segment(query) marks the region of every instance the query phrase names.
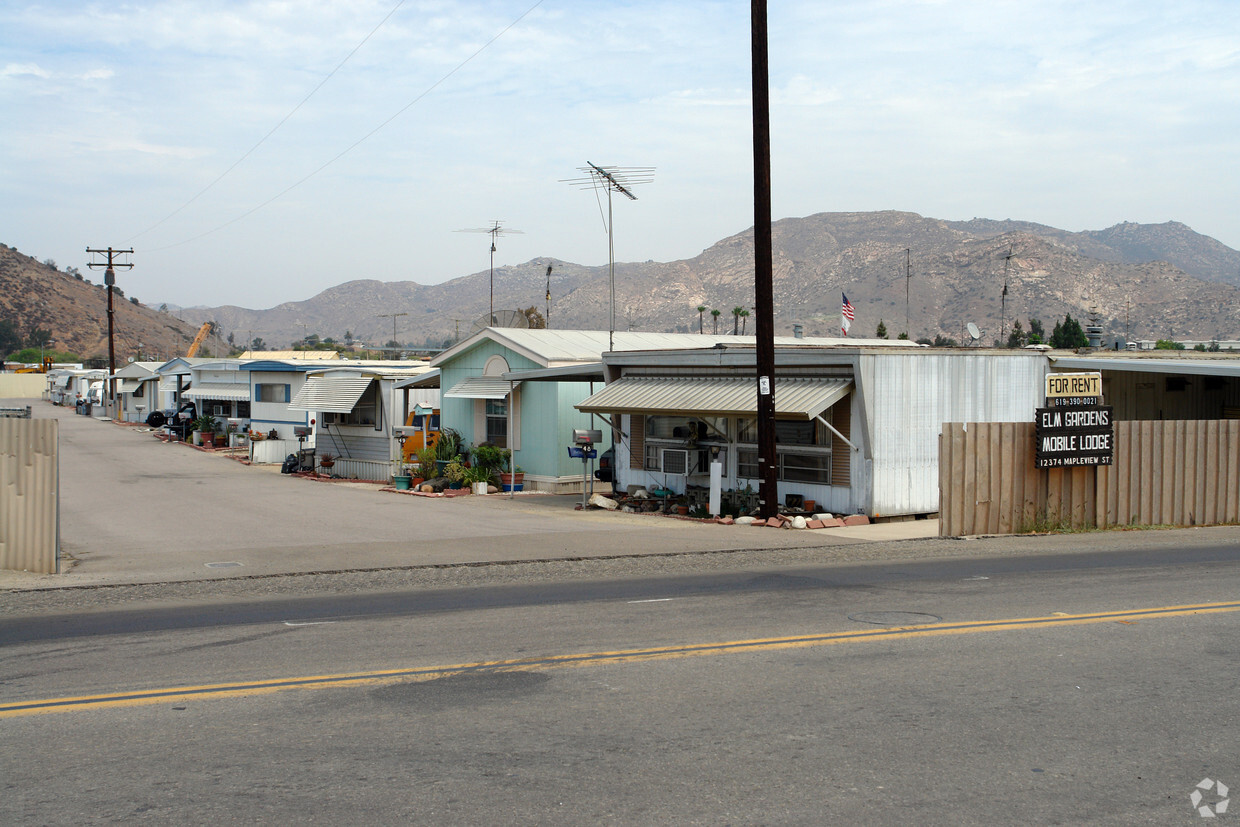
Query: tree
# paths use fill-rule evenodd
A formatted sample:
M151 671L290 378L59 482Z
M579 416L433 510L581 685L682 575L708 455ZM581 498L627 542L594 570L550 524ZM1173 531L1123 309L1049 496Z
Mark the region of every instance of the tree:
M958 342L954 339L937 334L932 344L935 347L958 347Z
M230 346L235 346L235 337L234 333L230 332L227 337L227 341Z
M901 332L896 339L901 340L908 340L909 336L907 332Z
M80 272L79 268L71 266L65 269L65 273L73 276L78 280L82 280L83 278Z
M1074 349L1088 346L1088 339L1085 335L1079 323L1067 313L1062 323L1056 323L1051 335L1050 345L1055 348Z
M162 303L159 308L159 312L163 313L167 313L168 311L168 306L166 303Z
M36 327L32 329L26 338L26 343L28 347L35 348L39 347L52 340L53 336L51 331L46 329L41 329Z
M530 306L519 311L526 317L529 329L546 329L546 320L542 312L535 306Z
M139 306L140 304L139 300L135 297L130 297L129 299L130 303L136 306Z
M717 335L718 331L718 323L721 312L719 309L712 309L710 312L713 318L714 325L713 332L714 335Z
M1031 317L1029 321L1029 332L1026 339L1027 344L1043 344L1046 340L1046 334L1042 322L1038 319Z
M731 312L734 317L734 326L733 335L739 335L739 322L741 315L744 311L743 307L738 306L733 308Z
M741 334L745 335L747 319L750 315L749 310L742 310L740 314L741 320Z
M400 343L393 339L394 340L388 340L383 347L395 349L400 347Z
M1179 342L1173 340L1163 339L1158 339L1155 344L1155 350L1185 350L1185 345Z
M1019 348L1023 346L1024 340L1024 335L1022 325L1018 318L1013 323L1011 331L1009 334L1006 346L1009 348Z
M57 268L57 264L55 260L50 258L48 258L43 261L44 265L54 270L58 269Z
M704 334L704 314L707 309L707 307L703 305L700 305L696 308L699 313L699 334Z
M881 318L877 326L875 337L881 339L888 339L888 332L884 322Z
M261 351L266 349L266 345L261 337L254 337L251 343L251 350L256 351Z
M11 322L7 320L0 320L0 357L10 353L21 347L22 341L15 325Z
M350 330L346 330L344 337L344 341L347 346L351 346L353 343L353 335Z

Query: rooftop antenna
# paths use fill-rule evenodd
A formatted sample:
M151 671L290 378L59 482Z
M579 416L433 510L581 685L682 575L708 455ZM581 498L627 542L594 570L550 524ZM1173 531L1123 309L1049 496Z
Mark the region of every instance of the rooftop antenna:
M396 326L398 317L409 316L408 312L400 312L402 313L382 314L378 314L377 317L384 318L392 318L393 332L392 337L393 347L399 348L399 344L396 339Z
M504 228L500 220L493 220L491 228L476 228L457 230L457 232L485 233L491 235L490 254L490 292L489 313L494 314L493 290L494 256L497 248L496 241L498 237L511 234L523 234L523 231Z
M1004 283L1001 295L1001 317L1000 340L1007 331L1006 326L1006 298L1008 294L1008 281L1010 261L1013 256L1013 251L1010 244L1008 253L1004 257L1005 261L1004 278Z
M553 270L553 266L549 264L546 270L546 304L545 327L549 329L550 327L550 305L551 301L550 280L551 274Z
M910 332L909 311L909 286L911 278L911 248L906 248L906 318L905 333L907 338Z
M608 208L605 223L609 238L610 319L609 320L609 350L614 349L615 313L614 267L614 238L612 216L612 192L618 192L635 201L637 197L629 190L633 185L652 183L655 167L633 167L599 166L587 161L587 166L578 168L586 176L573 179L563 179L562 182L584 189L588 188L596 191L601 188L605 188L608 194Z

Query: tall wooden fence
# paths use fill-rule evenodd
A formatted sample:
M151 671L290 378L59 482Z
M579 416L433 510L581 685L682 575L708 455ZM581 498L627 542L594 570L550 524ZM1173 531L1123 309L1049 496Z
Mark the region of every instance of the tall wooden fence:
M0 568L43 573L57 573L59 534L58 421L53 419L0 418Z
M1240 522L1240 420L1185 421L1116 421L1113 465L1064 469L1038 469L1035 465L1034 423L944 423L939 445L940 495L940 536L1017 533L1045 527L1100 528L1130 525L1204 525Z

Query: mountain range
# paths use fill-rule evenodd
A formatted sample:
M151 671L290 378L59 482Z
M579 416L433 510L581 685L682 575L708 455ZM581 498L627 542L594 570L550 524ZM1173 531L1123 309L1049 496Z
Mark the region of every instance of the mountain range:
M963 341L967 323L978 325L985 345L1004 338L1015 319L1040 318L1048 332L1066 313L1083 322L1095 313L1108 341L1164 338L1199 341L1240 339L1240 253L1175 221L1161 224L1122 223L1103 230L1074 232L1026 221L983 219L947 221L905 211L821 213L773 224L775 323L777 334L789 336L797 323L808 337L839 335L841 296L845 293L857 312L851 335L871 337L881 320L892 338L906 329L912 339L942 336ZM439 345L459 339L488 317L491 276L486 270L432 286L406 281L350 280L310 298L260 310L234 306L174 308L193 331L201 321L214 320L240 344L260 336L269 347L285 348L308 333L340 340L348 333L361 342L383 343L393 337L391 314L397 313L395 338L402 343ZM678 332L713 331L717 308L719 333L733 330L732 308L752 309L754 272L753 229L720 240L693 259L615 263L616 329ZM608 268L539 258L494 270L494 307L497 313L535 307L554 329L608 329L610 284Z

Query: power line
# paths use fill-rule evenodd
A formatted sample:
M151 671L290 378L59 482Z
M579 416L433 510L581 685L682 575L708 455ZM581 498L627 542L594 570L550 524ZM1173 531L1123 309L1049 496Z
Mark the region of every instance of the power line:
M146 251L147 252L160 252L188 244L215 233L241 221L279 199L317 175L383 129L423 99L467 65L519 23L545 1L537 0L529 8L488 41L399 110L340 152L300 179L256 206L236 217L224 223L197 235L172 244Z
M391 17L405 1L399 0L389 13L354 48L333 70L329 73L289 112L255 144L214 180L183 204L151 226L128 239L127 244L162 225L188 207L222 180L251 155L277 131L351 59L361 48Z

